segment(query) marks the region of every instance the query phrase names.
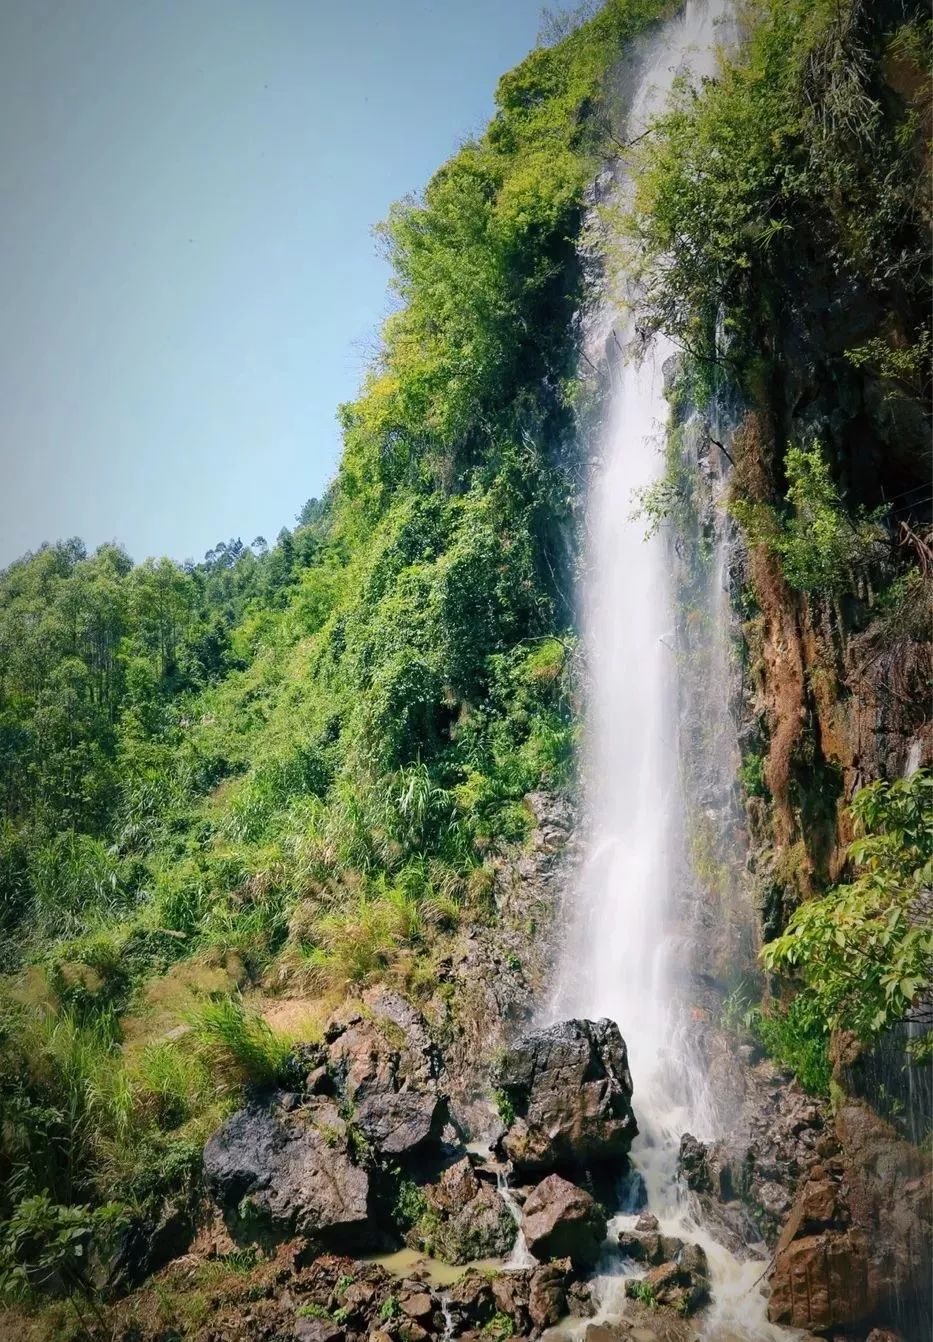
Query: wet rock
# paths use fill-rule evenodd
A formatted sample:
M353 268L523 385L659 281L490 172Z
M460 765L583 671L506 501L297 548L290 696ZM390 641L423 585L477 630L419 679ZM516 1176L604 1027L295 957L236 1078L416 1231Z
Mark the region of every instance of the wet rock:
M621 1337L629 1335L629 1329L605 1323L597 1324L589 1324L586 1328L583 1336L585 1342L618 1342Z
M806 1236L779 1247L771 1280L769 1316L773 1321L794 1327L823 1330L856 1322L870 1314L873 1304L873 1293L869 1278L868 1246L860 1232L830 1230Z
M447 1308L453 1336L467 1337L472 1333L479 1334L497 1313L511 1319L515 1336L536 1337L545 1329L554 1325L571 1311L571 1291L576 1312L585 1317L590 1288L575 1280L571 1263L566 1259L531 1269L511 1270L492 1276L469 1271L451 1289L447 1298Z
M650 1229L639 1232L637 1223L634 1231L621 1231L618 1237L618 1244L622 1255L634 1261L656 1266L673 1259L684 1249L684 1242L678 1238L661 1235L659 1231ZM650 1216L650 1221L657 1225L656 1217Z
M446 1169L437 1184L426 1188L425 1193L429 1207L434 1214L431 1218L430 1242L422 1237L421 1244L426 1250L450 1263L466 1263L479 1258L505 1256L512 1249L517 1233L515 1221L497 1190L487 1182L478 1178L467 1156Z
M696 1192L705 1192L711 1190L712 1184L708 1161L708 1150L705 1144L689 1133L684 1133L681 1139L678 1160L678 1173L689 1188Z
M538 1259L570 1258L575 1267L594 1267L598 1259L606 1232L606 1219L602 1208L589 1194L558 1175L547 1176L529 1195L523 1207L522 1227L529 1250Z
M929 1287L933 1229L930 1212L933 1177L924 1154L898 1136L895 1130L862 1102L846 1101L838 1108L834 1123L841 1153L811 1167L808 1179L801 1187L778 1241L771 1280L769 1316L776 1322L817 1331L856 1326L873 1317L906 1318L924 1313L922 1302Z
M543 1265L533 1271L530 1284L528 1309L533 1329L538 1333L558 1323L568 1312L567 1290L572 1276L570 1260L564 1260Z
M357 1107L356 1118L363 1132L382 1155L404 1159L422 1153L426 1147L440 1143L447 1120L446 1102L435 1094L423 1094L411 1091L396 1093L390 1092L369 1094Z
M679 1172L686 1185L696 1193L708 1221L716 1225L725 1242L736 1245L758 1238L773 1246L799 1186L818 1159L817 1147L826 1141L825 1120L819 1106L768 1061L744 1073L745 1097L735 1114L732 1129L715 1143L705 1144L688 1133L682 1136L679 1157Z
M592 1021L570 1020L526 1034L506 1051L497 1070L496 1082L509 1100L515 1115L500 1143L518 1173L530 1175L587 1167L624 1158L638 1129L631 1107L632 1083L628 1067L626 1046L616 1024L608 1020Z
M496 1312L496 1303L491 1282L488 1277L469 1270L453 1286L448 1294L447 1305L448 1317L452 1335L459 1336L471 1329L480 1329L491 1320Z
M367 1173L352 1162L346 1125L332 1101L321 1098L288 1113L274 1108L249 1107L235 1112L207 1142L203 1158L206 1181L221 1204L229 1211L241 1211L243 1203L275 1225L334 1245L366 1240L369 1187Z
M592 1317L596 1312L596 1306L591 1285L584 1281L573 1281L567 1289L567 1305L569 1313L575 1317L584 1318Z
M683 1315L692 1314L709 1300L709 1270L705 1253L699 1245L682 1244L673 1259L651 1268L642 1279L626 1282L626 1295L636 1299L647 1297L651 1304L670 1307Z
M529 1269L499 1273L492 1281L492 1289L497 1312L506 1316L512 1321L515 1333L527 1335L534 1331L529 1310L529 1297L532 1273Z
M408 1290L403 1292L397 1297L400 1311L408 1318L425 1326L431 1323L438 1309L438 1305L431 1294L426 1291L418 1291Z

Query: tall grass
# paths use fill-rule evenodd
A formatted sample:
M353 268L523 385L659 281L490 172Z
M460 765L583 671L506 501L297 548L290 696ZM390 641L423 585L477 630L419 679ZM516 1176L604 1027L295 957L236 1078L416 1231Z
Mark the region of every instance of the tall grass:
M228 1091L236 1090L246 1084L261 1086L271 1085L285 1077L292 1056L294 1041L272 1029L260 1014L248 1009L240 998L230 997L198 1007L186 1015L197 1051L220 1087Z

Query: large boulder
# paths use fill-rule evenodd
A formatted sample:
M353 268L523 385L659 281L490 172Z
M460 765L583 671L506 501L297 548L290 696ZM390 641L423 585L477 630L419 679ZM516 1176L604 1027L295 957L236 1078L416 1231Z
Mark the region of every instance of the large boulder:
M710 1284L708 1261L701 1246L676 1241L679 1245L673 1258L649 1269L644 1278L626 1281L626 1295L656 1306L665 1306L684 1316L692 1314L708 1301Z
M534 1175L596 1166L625 1157L638 1130L631 1105L632 1086L625 1043L615 1022L605 1019L596 1022L571 1019L525 1035L504 1052L497 1069L496 1083L512 1116L500 1144L519 1174Z
M369 1185L367 1173L353 1162L347 1126L333 1102L319 1097L300 1107L286 1111L277 1107L250 1107L236 1111L206 1143L203 1160L207 1183L224 1208L237 1213L252 1212L283 1232L294 1231L333 1246L366 1241Z
M544 1179L529 1195L523 1207L522 1228L528 1249L539 1260L567 1258L578 1268L592 1268L598 1260L606 1233L606 1218L601 1206L586 1192L554 1173Z
M331 1017L325 1031L327 1068L348 1100L358 1105L373 1095L412 1090L427 1092L435 1090L441 1067L440 1056L428 1033L423 1017L399 995L383 988L374 988L364 993L362 1005L345 1004Z
M447 1120L447 1102L435 1093L424 1094L413 1091L394 1092L370 1093L358 1106L355 1117L361 1129L372 1144L381 1154L397 1159L406 1159L422 1152L428 1147L440 1143Z
M444 1171L438 1183L425 1189L429 1212L427 1233L423 1227L416 1227L413 1237L419 1245L432 1255L454 1264L463 1264L483 1258L502 1257L511 1252L517 1233L515 1221L498 1190L485 1180L477 1177L469 1157L463 1157Z
M666 1235L661 1232L658 1218L646 1210L639 1217L633 1229L621 1231L618 1237L618 1246L623 1256L635 1262L643 1263L650 1266L657 1266L674 1259L685 1248L684 1241L679 1238Z

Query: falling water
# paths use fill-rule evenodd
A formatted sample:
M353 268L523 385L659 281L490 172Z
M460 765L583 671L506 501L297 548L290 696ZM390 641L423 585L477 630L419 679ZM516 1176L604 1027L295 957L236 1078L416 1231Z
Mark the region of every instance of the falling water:
M497 1170L497 1189L516 1226L516 1236L512 1251L505 1265L507 1269L521 1269L536 1265L536 1260L528 1249L522 1225L522 1211L510 1188L508 1174L504 1167Z
M663 366L674 350L668 339L657 335L639 358L629 357L631 332L622 327L613 339L626 355L616 362L589 502L589 547L583 618L590 687L586 760L587 846L576 889L564 959L551 1012L553 1016L609 1017L617 1021L628 1043L640 1132L632 1157L644 1180L650 1205L666 1231L703 1244L710 1261L714 1298L704 1337L758 1339L786 1336L767 1324L758 1282L763 1266L759 1261L739 1262L694 1220L679 1196L675 1163L681 1133L715 1136L715 1116L702 1071L691 1050L689 1023L682 990L683 926L676 890L682 843L676 731L677 711L673 605L669 555L662 535L645 540L645 521L632 517L633 501L663 470L661 446L668 410L663 391ZM635 135L664 104L678 73L687 69L694 77L712 73L719 23L730 9L726 0L689 4L663 28L647 54L628 120ZM620 1292L603 1279L603 1311L610 1315L620 1307Z
M664 466L660 446L668 413L662 369L675 347L659 334L640 358L628 354L619 361L601 432L600 461L590 490L588 571L583 617L590 686L586 767L588 842L575 899L567 953L558 985L555 1011L616 1019L628 1042L643 1128L664 1118L682 1131L704 1113L702 1076L684 1073L684 1032L674 984L678 936L675 882L680 839L674 618L669 559L663 537L645 538L645 521L633 516L634 499L658 478ZM726 0L690 4L661 31L650 49L632 105L630 125L641 129L664 104L676 75L686 69L696 76L712 72L718 23L727 9Z

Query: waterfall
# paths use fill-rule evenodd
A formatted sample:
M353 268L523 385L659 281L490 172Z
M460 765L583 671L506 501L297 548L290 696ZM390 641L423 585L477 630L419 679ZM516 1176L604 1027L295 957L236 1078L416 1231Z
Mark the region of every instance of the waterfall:
M669 557L663 536L645 537L645 522L632 515L638 493L657 480L663 469L662 443L668 414L662 369L675 347L661 334L636 358L630 332L623 328L617 345L626 352L614 368L589 499L587 572L583 595L583 627L590 686L584 771L587 811L587 844L570 915L567 947L552 1008L554 1015L608 1016L618 1022L627 1041L643 1128L662 1123L680 1131L704 1116L703 1079L689 1062L675 986L679 936L675 890L681 831L673 604ZM646 55L628 119L636 135L664 104L677 74L688 69L694 76L712 73L719 21L728 9L726 0L689 4L657 34Z
M764 1266L759 1260L739 1261L710 1235L680 1198L676 1175L679 1138L686 1129L702 1137L716 1136L715 1109L690 1043L689 1012L683 988L689 973L681 893L683 840L677 742L677 670L670 556L663 535L645 539L645 521L633 516L634 499L661 476L667 410L662 371L675 348L660 334L635 358L634 332L610 312L602 343L624 351L614 362L588 504L587 558L582 617L589 689L584 771L587 843L569 912L565 947L549 1016L609 1017L618 1023L628 1044L640 1133L631 1156L645 1183L649 1206L667 1232L702 1244L710 1261L714 1298L702 1336L759 1339L787 1336L767 1323L759 1282ZM632 139L664 104L678 73L711 74L727 0L691 3L665 25L646 51L628 118ZM603 1278L602 1311L610 1316L620 1305L617 1276ZM725 553L719 556L718 600L721 608Z

